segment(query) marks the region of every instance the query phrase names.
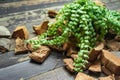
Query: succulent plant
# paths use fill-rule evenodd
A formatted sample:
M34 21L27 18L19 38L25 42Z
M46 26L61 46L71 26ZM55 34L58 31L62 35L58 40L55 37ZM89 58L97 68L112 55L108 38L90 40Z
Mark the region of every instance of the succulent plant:
M27 41L34 45L34 47L37 47L41 45L53 45L60 46L64 44L66 42L70 40L69 36L73 36L75 37L77 41L75 42L77 47L79 47L78 57L74 60L74 65L75 69L74 69L76 72L83 71L83 68L84 70L86 64L88 63L89 55L90 50L95 46L95 42L98 40L103 40L107 32L111 29L117 33L119 36L120 32L120 13L116 11L112 11L103 6L96 5L92 0L76 0L71 3L67 4L61 9L60 10L56 17L56 21L54 23L50 24L49 23L49 27L47 31L48 32L46 32L41 35L40 35L38 40L33 40ZM63 34L58 34L57 32L58 28L61 29L62 33ZM45 39L48 37L53 37L50 39ZM98 37L96 36L99 35Z

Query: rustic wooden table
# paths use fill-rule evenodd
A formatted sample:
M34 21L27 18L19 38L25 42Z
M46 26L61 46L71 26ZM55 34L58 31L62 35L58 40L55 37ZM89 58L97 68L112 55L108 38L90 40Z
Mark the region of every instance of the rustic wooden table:
M64 54L63 53L53 52L51 54L45 61L44 63L40 64L35 63L29 60L29 59L27 56L29 53L28 54L14 55L14 46L10 47L9 46L10 52L2 54L0 54L0 80L17 80L21 79L22 80L26 79L31 80L74 80L74 75L67 72L65 68L62 66L64 65L62 59L64 58ZM47 12L45 12L49 9L54 9L58 10L63 7L63 4L71 2L73 0L65 0L67 1L61 0L36 0L36 2L32 0L28 1L24 0L23 1L19 0L18 1L14 0L13 2L10 2L6 0L0 3L0 25L2 25L8 28L10 31L11 33L15 28L16 26L21 25L26 25L26 26L30 33L30 38L34 37L35 35L33 34L32 25L37 25L41 23L43 21L50 18L47 17ZM120 10L120 0L101 0L106 3L107 7L112 10ZM11 41L9 44L9 45L13 44L13 43L12 39ZM116 54L119 55L120 53ZM103 74L98 75L99 76ZM17 5L18 4L20 5Z

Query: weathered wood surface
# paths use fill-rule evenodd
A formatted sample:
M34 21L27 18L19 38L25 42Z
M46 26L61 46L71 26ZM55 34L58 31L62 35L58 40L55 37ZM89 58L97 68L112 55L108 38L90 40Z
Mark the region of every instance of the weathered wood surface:
M63 54L59 53L52 53L43 64L39 64L30 62L28 56L27 58L27 54L20 55L14 56L14 52L12 51L7 53L3 54L0 54L0 80L18 80L21 78L33 79L38 80L58 80L56 79L61 80L74 80L72 76L63 68L60 66L64 66L63 65L62 59L64 58ZM63 4L70 2L72 0L66 0L68 2L65 2L65 0L60 0L59 2L49 3L45 4L41 4L30 6L24 5L26 6L16 7L12 7L6 8L0 7L0 25L6 26L10 31L11 33L16 27L17 26L22 25L26 25L31 35L30 38L34 37L35 36L33 33L32 27L33 25L37 25L39 24L46 19L49 19L46 14L46 12L49 8L58 10L59 9L63 6ZM101 0L104 1L106 3L108 8L113 10L113 9L117 10L120 9L120 1L118 0ZM88 73L94 77L103 76L102 74L96 75L98 74L94 74ZM116 54L116 55L120 56L120 52ZM14 49L14 46L12 46L11 49L12 50ZM27 60L29 61L26 61ZM23 63L20 63L21 62ZM62 68L59 68L60 67ZM38 76L35 76L36 75ZM30 78L31 77L33 78ZM64 78L65 77L67 78Z
M37 1L32 0L26 1L28 0L24 0L20 2L9 3L3 4L0 5L0 14L3 15L7 15L8 13L12 13L25 11L37 9L41 8L45 8L53 6L63 5L63 4L68 3L73 0L35 0Z
M58 53L55 52L51 53L51 55L43 62L45 63L39 64L34 62L26 61L23 62L15 65L0 69L0 80L19 80L21 78L26 78L37 75L38 74L43 73L48 71L53 70L56 68L60 67L64 65L62 61L64 57L62 53ZM9 64L12 63L11 61Z
M28 54L26 54L14 55L14 51L9 51L11 52L7 52L3 54L0 54L0 69L5 68L12 65L19 63L24 61L29 60Z
M29 78L26 80L74 80L74 74L69 73L64 67L61 67L54 70L50 71L49 71L40 75L36 75L35 77Z
M68 80L64 77L67 77L68 79L69 80L75 80L73 79L74 77L74 76L67 72L66 69L59 68L61 69L58 68L61 67L64 65L62 59L63 61L64 55L61 53L52 53L46 60L44 63L40 64L35 63L28 61L23 62L12 66L1 69L0 70L0 80L19 80L21 78L28 78L28 80L30 79L30 80L34 79L32 80L51 80L54 78L55 78L57 79L54 79L55 80L60 80L60 79L59 79L56 77L61 77L61 79L61 80L65 80ZM101 74L96 74L85 72L92 76L98 78L96 77L103 76L105 75ZM120 52L115 52L114 54L119 56L120 58ZM57 74L51 74L55 72ZM47 72L50 71L52 72ZM30 78L31 77L33 78Z

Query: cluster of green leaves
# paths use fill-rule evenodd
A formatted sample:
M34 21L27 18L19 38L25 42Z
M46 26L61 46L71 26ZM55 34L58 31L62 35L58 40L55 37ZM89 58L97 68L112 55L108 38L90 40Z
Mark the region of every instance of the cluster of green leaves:
M111 11L106 8L102 6L96 5L93 1L89 0L75 0L74 2L67 4L61 9L56 17L56 22L49 25L49 27L46 33L43 33L43 34L39 36L39 39L35 41L36 40L30 40L29 42L33 44L36 48L37 47L41 45L53 45L60 46L64 43L70 40L69 38L71 35L75 37L77 41L75 42L77 47L79 47L78 58L77 57L74 61L74 65L75 69L74 69L76 72L83 71L83 70L88 62L89 55L89 51L94 47L96 40L100 40L104 39L105 34L109 31L109 29L115 30L114 31L118 34L120 34L120 13L115 11ZM57 32L58 28L60 28L62 32L62 34L58 34ZM48 37L52 37L52 39L45 39ZM95 36L100 35L97 37Z

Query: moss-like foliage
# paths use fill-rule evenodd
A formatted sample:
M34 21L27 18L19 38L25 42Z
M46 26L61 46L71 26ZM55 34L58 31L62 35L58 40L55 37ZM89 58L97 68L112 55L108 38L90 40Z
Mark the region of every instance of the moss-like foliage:
M75 69L74 69L76 72L83 71L83 69L88 62L89 55L89 51L94 47L96 41L104 39L105 34L111 29L117 33L118 34L120 34L120 13L115 11L111 11L108 9L102 6L96 5L93 1L89 0L76 0L71 3L67 4L61 9L56 17L56 21L54 23L50 24L48 29L47 32L40 35L38 40L31 40L27 42L31 42L34 46L35 47L45 44L43 45L53 45L60 46L64 44L66 42L70 40L70 38L68 37L74 36L77 41L75 42L77 47L79 47L78 58L77 57L74 61L74 65ZM58 34L58 28L63 32L60 34ZM50 39L45 39L48 37L53 37Z

